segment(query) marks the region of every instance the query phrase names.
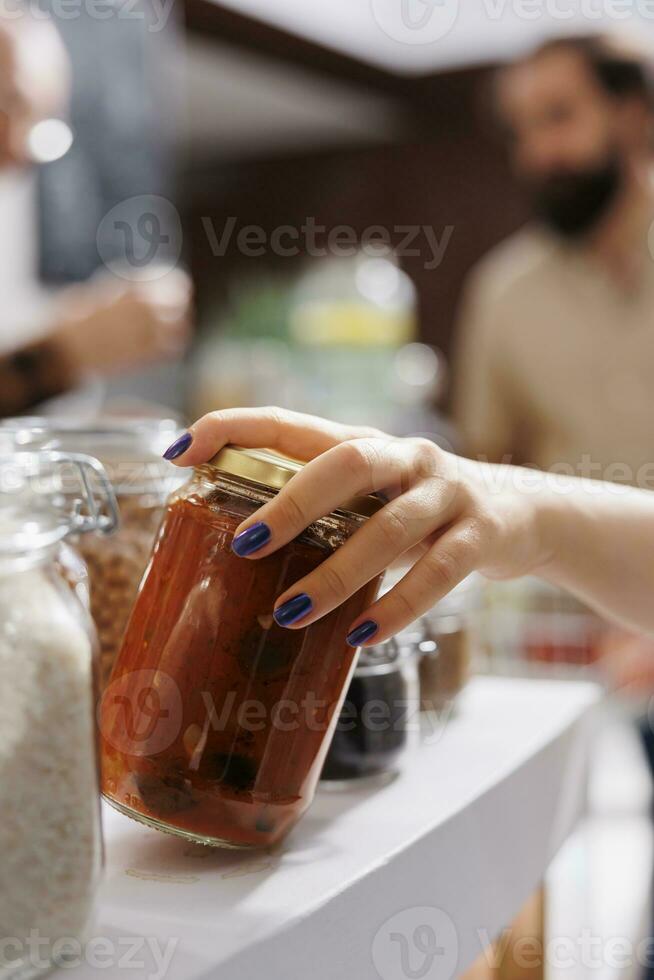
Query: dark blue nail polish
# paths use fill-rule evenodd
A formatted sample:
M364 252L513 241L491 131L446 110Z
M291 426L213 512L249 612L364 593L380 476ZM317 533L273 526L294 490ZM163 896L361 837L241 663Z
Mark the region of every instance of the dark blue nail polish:
M257 522L239 534L233 539L232 546L232 550L240 557L245 557L255 552L267 544L271 538L271 531L267 524L263 522Z
M308 594L302 593L293 597L274 610L273 615L277 624L283 627L288 627L301 619L309 613L313 607L312 601Z
M187 431L177 438L168 448L163 454L163 458L170 461L176 459L186 451L191 445L193 437L191 433Z
M375 635L379 628L378 624L372 620L368 620L363 622L349 633L346 638L348 644L353 647L357 647L371 638Z

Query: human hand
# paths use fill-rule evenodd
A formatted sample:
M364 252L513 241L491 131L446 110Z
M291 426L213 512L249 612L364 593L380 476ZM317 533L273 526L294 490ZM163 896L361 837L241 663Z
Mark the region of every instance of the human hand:
M177 356L183 351L189 338L192 289L190 278L182 271L174 268L158 280L126 283L107 278L71 288L64 293L61 303L61 314L53 335L77 375L95 372L106 374Z
M376 430L351 427L279 409L229 409L204 416L166 452L167 457L184 466L203 464L227 443L252 448L269 448L308 462L273 499L238 526L233 547L238 555L252 560L267 556L301 533L312 521L336 509L350 496L382 492L389 501L314 571L285 591L276 601L274 613L279 625L300 629L325 615L397 560L414 564L399 583L352 622L347 641L356 646L383 641L416 619L475 569L496 578L527 574L547 559L532 498L511 489L511 480L492 480L497 467L461 459L420 438L394 438ZM311 606L302 618L291 618L297 604L284 605L300 595L309 597Z

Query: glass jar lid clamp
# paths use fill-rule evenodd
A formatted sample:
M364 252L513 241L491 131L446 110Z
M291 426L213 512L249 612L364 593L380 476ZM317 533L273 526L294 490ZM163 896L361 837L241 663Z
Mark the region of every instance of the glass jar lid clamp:
M14 452L0 455L0 502L19 499L36 510L46 501L59 517L52 535L59 538L91 531L109 534L117 527L119 518L117 504L113 489L102 465L92 457L82 454L43 450L38 452Z

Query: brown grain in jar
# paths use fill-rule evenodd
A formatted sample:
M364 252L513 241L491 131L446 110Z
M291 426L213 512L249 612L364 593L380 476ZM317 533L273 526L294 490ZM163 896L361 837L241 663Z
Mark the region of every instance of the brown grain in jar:
M29 417L4 420L0 429L22 448L54 449L88 453L101 461L112 483L118 504L120 521L118 531L106 538L82 537L75 543L88 568L91 610L100 642L100 683L103 688L111 672L137 591L149 558L168 494L184 480L184 473L162 458L162 453L180 432L179 423L170 419L109 417L82 423L66 419Z

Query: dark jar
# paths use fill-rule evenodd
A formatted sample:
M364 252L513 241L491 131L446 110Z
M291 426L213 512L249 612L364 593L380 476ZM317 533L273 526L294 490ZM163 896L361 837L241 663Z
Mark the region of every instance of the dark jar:
M380 505L374 497L360 497L344 503L343 509L324 517L275 553L258 560L239 559L230 548L236 528L293 477L301 465L272 453L227 447L171 496L102 704L103 794L118 810L159 829L207 844L234 847L265 846L282 839L309 806L353 668L355 652L344 640L349 626L375 597L380 580L371 581L340 607L302 630L279 628L271 616L276 597L332 554Z
M384 781L392 777L399 769L402 757L419 736L419 691L417 661L413 652L400 646L396 639L391 639L387 643L362 650L340 715L321 775L321 780L326 788L346 788L353 780Z

